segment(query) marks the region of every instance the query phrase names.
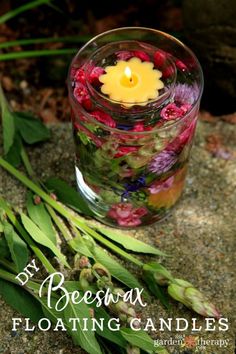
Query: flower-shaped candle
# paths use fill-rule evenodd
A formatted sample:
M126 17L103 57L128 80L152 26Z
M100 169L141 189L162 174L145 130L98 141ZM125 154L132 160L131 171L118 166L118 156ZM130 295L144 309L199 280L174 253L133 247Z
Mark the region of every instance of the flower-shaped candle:
M126 107L130 107L136 104L143 106L147 104L149 100L157 98L160 90L165 86L160 79L162 75L161 71L154 69L154 64L146 61L142 62L138 57L134 57L127 61L119 60L115 65L106 67L104 72L107 72L99 77L99 81L104 84L101 87L101 92L109 96L109 98L115 101L120 102Z

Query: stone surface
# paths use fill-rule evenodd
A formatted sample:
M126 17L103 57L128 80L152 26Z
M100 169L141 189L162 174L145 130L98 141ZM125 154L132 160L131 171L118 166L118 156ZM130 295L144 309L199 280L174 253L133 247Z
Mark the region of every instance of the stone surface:
M205 138L210 134L221 134L228 148L235 148L236 134L235 126L217 120L216 123L199 122L197 134L192 152L186 186L182 199L166 220L153 226L136 230L132 232L134 236L156 246L173 256L163 260L163 264L169 268L176 277L185 278L207 294L222 312L223 316L229 318L231 328L226 332L202 332L193 335L206 340L230 340L226 349L211 343L199 353L214 354L231 354L235 353L233 324L235 309L235 254L236 246L235 242L236 230L236 160L225 160L214 157L205 149ZM70 354L83 353L79 348L74 347L70 338L63 333L45 332L36 331L28 334L22 330L14 334L11 331L11 318L20 316L0 299L0 353L8 354ZM71 136L71 130L69 125L62 125L53 128L52 141L29 150L30 159L37 174L42 178L49 176L56 175L73 183L74 179L73 162L73 142ZM190 311L180 304L172 301L172 307L169 313L162 308L159 301L153 298L151 302L142 314L143 318L151 317L158 325L158 318L186 318L190 322L192 318L197 318L198 324L204 326L204 319ZM22 207L24 203L25 189L16 180L0 169L0 194L15 206ZM153 338L170 339L176 339L183 333L177 332L173 328L172 332L153 332ZM174 346L168 346L170 353L195 353L196 351L186 347ZM136 269L131 265L125 264L133 271L137 273ZM190 334L192 330L186 330L185 335Z
M187 43L192 50L194 50L202 65L205 77L205 90L203 98L203 104L209 109L214 112L221 113L232 112L236 111L236 50L235 46L236 40L236 4L235 0L190 0L183 0L183 7L184 26L187 39Z

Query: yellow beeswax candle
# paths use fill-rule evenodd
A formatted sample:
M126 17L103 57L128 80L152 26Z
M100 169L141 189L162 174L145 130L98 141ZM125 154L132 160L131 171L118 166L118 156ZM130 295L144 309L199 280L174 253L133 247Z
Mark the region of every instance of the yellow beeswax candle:
M99 81L104 84L101 87L101 93L108 95L110 99L120 102L126 107L130 107L136 104L141 105L146 105L150 99L154 99L158 97L160 88L161 90L164 86L163 82L160 79L162 75L161 71L154 69L154 64L150 62L143 62L138 58L134 57L127 61L120 60L113 66L108 66L104 69L106 73L99 77Z

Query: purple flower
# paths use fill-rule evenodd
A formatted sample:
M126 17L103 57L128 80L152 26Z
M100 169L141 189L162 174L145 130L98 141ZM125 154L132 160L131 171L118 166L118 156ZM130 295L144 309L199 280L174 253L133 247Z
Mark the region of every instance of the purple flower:
M159 174L167 172L177 161L177 155L172 151L163 150L162 152L155 156L152 160L149 165L149 170L154 173Z
M186 84L177 84L175 88L175 94L174 99L175 97L175 102L181 105L182 104L188 104L192 105L197 99L199 95L199 88L196 82L191 86L190 86Z

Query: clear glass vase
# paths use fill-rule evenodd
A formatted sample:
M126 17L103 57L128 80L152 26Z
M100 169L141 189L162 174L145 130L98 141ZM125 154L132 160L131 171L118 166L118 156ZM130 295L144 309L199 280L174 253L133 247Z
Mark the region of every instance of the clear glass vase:
M81 48L70 65L68 85L76 153L76 177L78 189L97 219L111 226L129 228L150 224L163 218L176 203L180 197L183 190L190 150L192 145L203 86L203 77L200 65L193 53L182 43L166 33L151 29L133 27L113 30L102 34L94 38ZM163 87L157 97L146 102L125 103L113 100L101 91L100 76L104 74L106 67L116 65L119 60L127 61L136 56L141 62L150 61L162 74Z

